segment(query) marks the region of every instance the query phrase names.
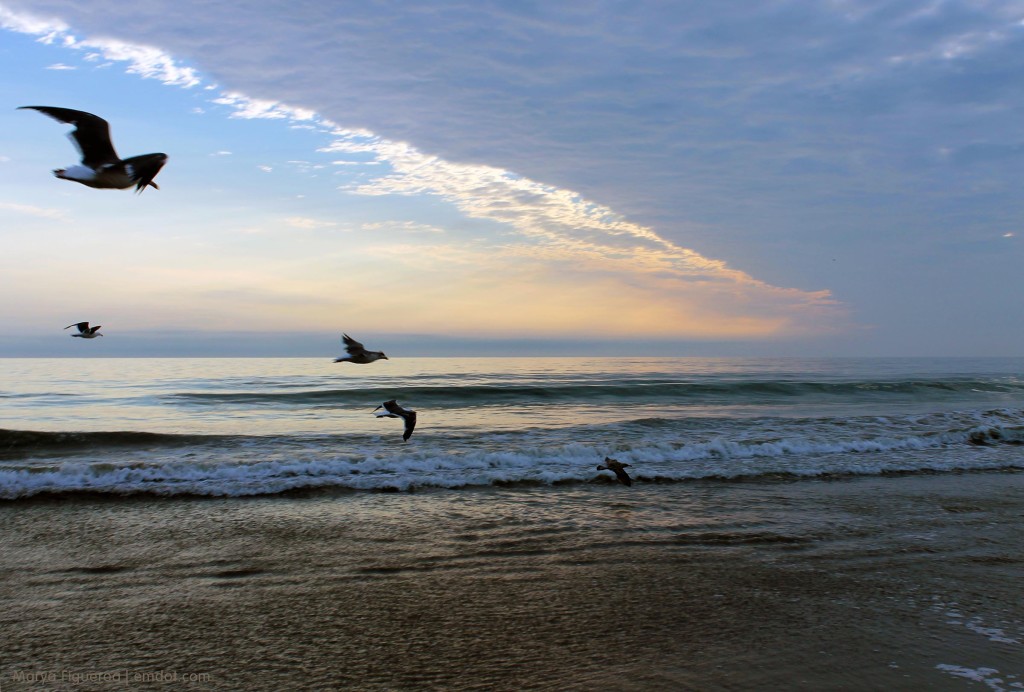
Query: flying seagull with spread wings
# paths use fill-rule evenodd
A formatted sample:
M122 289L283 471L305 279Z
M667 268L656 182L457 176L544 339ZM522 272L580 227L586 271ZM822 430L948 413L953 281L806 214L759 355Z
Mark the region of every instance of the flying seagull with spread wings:
M60 122L71 124L76 127L69 135L81 153L81 164L54 170L54 175L58 178L80 183L90 187L104 189L125 189L134 185L137 193L141 193L147 186L159 189L153 180L169 158L163 153L146 154L123 159L118 156L111 141L108 121L86 112L66 108L43 106L23 106L22 109L34 109Z
M629 467L629 464L622 463L617 460L607 457L605 457L604 463L595 467L599 470L606 470L613 471L620 482L627 486L631 486L632 480L625 470L625 467Z
M403 440L408 441L416 425L417 417L416 411L410 409L406 409L397 404L397 400L390 400L384 402L374 410L376 417L402 418L404 421L404 427ZM385 408L385 412L376 413L380 408Z
M369 351L365 349L363 345L346 334L343 334L343 343L349 356L336 358L333 362L350 362L358 364L367 364L382 359L389 359L382 351Z
M87 339L91 339L100 336L104 336L97 331L102 327L98 325L91 327L87 321L77 323L71 324L64 328L65 330L75 326L78 330L78 333L71 334L72 337L79 337Z

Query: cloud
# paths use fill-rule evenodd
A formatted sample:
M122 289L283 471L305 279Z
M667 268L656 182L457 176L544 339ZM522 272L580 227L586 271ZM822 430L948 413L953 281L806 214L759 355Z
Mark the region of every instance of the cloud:
M308 121L316 118L316 114L311 110L299 108L294 108L279 102L249 98L242 94L229 92L211 101L216 104L230 106L232 110L231 117L247 119L286 119L294 121Z
M434 225L409 221L386 221L384 222L375 222L362 224L361 229L365 231L392 233L393 232L413 234L445 234L444 229Z
M45 69L57 71L68 70L76 70L76 67L67 65L62 63L54 63Z
M0 210L5 210L24 215L40 218L61 221L67 221L66 211L50 208L45 208L24 204L5 202L0 202Z
M16 13L0 4L0 27L19 32L38 36L41 42L52 43L59 41L67 48L86 51L87 60L103 59L126 63L126 72L150 79L157 79L168 85L190 87L202 83L197 73L193 68L180 65L166 53L155 48L111 39L88 39L80 40L70 33L68 26L63 21L42 19L29 14ZM76 69L60 65L48 69Z
M629 222L609 208L586 199L574 192L536 182L497 168L448 162L422 153L407 144L387 141L362 132L337 131L329 152L373 152L379 160L385 161L394 171L371 182L356 186L352 192L364 195L437 195L455 204L467 217L491 220L515 228L527 244L512 254L554 266L571 265L578 274L587 271L593 276L616 275L646 282L652 293L646 300L669 301L696 295L745 293L748 301L760 294L759 303L777 302L776 309L791 311L790 322L799 322L798 312L809 307L818 320L836 305L828 291L807 292L773 286L663 238L648 227Z
M305 217L289 217L284 220L286 224L294 228L309 230L324 228L335 227L339 224L333 221L328 221Z

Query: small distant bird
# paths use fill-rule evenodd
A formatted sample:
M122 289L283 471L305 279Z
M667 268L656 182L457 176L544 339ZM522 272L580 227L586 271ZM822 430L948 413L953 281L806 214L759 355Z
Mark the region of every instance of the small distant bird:
M397 404L396 400L390 400L384 402L374 410L375 412L384 407L385 412L374 414L378 417L402 418L404 421L404 429L403 440L407 441L410 437L416 425L417 417L416 411L404 408Z
M98 326L90 327L89 322L85 321L69 325L63 329L67 330L72 327L77 327L79 333L70 335L73 337L79 337L87 339L91 339L103 335L97 332L102 326Z
M75 129L69 135L77 146L82 158L81 164L54 170L56 178L77 182L93 188L110 189L125 189L134 185L137 193L141 193L147 186L159 189L153 180L169 158L163 153L155 153L120 159L111 143L108 121L90 113L65 108L41 106L24 106L20 109L34 109L61 122L75 125Z
M614 472L620 482L627 486L631 486L631 478L624 469L631 465L622 463L609 457L605 457L604 464L595 467L599 470L609 470Z
M350 362L358 364L367 364L382 359L389 359L382 351L367 351L361 343L353 339L346 334L343 334L342 341L349 356L336 358L333 362Z

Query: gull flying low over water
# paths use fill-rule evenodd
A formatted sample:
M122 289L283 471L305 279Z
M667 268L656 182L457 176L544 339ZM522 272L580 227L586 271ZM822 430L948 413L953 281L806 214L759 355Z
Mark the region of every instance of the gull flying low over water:
M365 349L363 345L346 334L343 334L342 341L349 356L336 358L333 362L350 362L358 364L367 364L382 359L389 359L382 351L369 351Z
M89 322L85 321L66 326L64 329L68 329L72 327L77 327L79 333L74 333L70 335L73 337L79 337L87 339L91 339L103 335L97 332L102 327L98 325L90 327Z
M163 153L146 154L123 159L118 156L111 141L108 121L86 112L66 108L42 106L23 106L22 109L34 109L61 122L72 124L76 127L69 135L75 143L81 154L81 164L54 170L56 178L77 182L93 188L110 189L125 189L134 185L137 193L141 193L147 186L159 189L153 180L169 158Z
M631 465L622 463L609 457L605 457L604 464L596 466L597 470L609 470L614 472L620 482L627 486L631 486L631 478L624 469Z
M417 415L416 411L404 408L397 404L397 400L390 400L384 402L374 410L376 417L402 418L404 421L404 429L403 440L407 441L411 435L416 425ZM386 412L376 413L380 408L384 408Z

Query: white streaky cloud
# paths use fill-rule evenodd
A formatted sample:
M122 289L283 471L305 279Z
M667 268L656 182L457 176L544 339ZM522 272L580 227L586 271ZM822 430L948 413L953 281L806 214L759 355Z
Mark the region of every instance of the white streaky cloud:
M335 227L339 224L333 221L328 221L305 217L289 217L284 220L287 225L296 228L308 230L313 230L323 228Z
M268 165L257 165L257 168L262 171L266 173L270 173L273 171L273 167Z
M42 19L28 14L13 12L0 4L0 27L20 33L38 36L40 41L46 43L51 43L67 33L68 27L64 22L54 19Z
M73 46L90 49L96 49L108 60L128 63L127 72L151 79L157 79L165 84L189 88L201 84L201 80L194 68L181 66L170 56L158 49L146 46L141 46L115 40L102 39L82 41Z
M6 210L25 215L41 218L62 221L67 219L65 212L58 209L37 207L37 206L16 203L4 202L0 202L0 210Z
M384 222L375 222L362 224L361 230L376 232L396 232L418 234L445 234L444 229L434 225L409 221L386 221Z
M15 13L0 5L0 27L22 33L39 36L38 40L45 43L61 42L67 48L85 51L90 60L102 59L127 63L126 72L151 79L157 79L168 85L191 87L202 83L194 68L180 66L172 57L158 49L111 39L79 39L70 33L68 26L59 20L43 19L24 13Z
M575 261L585 260L596 268L612 263L622 270L720 282L768 292L802 304L823 306L835 304L828 291L809 292L772 286L726 264L670 242L649 228L627 221L610 209L585 199L573 191L558 188L517 176L508 171L486 166L454 163L421 153L408 144L389 141L360 132L346 133L325 150L331 152L372 152L391 167L393 172L351 190L361 195L424 194L437 195L451 202L469 217L493 220L511 226L540 247L548 259L563 258ZM536 247L526 252L538 253Z
M56 63L46 67L45 69L49 70L58 71L67 71L76 70L78 67L67 65L63 63Z
M327 167L325 164L312 162L303 160L290 160L285 162L294 169L302 173L315 175L317 171L322 170Z
M211 101L216 104L228 106L233 109L231 117L246 119L287 119L293 121L310 121L317 118L316 112L306 109L293 107L274 101L254 99L238 93L228 92Z

